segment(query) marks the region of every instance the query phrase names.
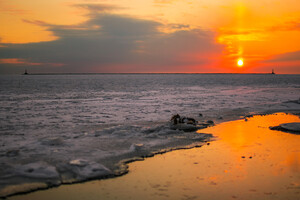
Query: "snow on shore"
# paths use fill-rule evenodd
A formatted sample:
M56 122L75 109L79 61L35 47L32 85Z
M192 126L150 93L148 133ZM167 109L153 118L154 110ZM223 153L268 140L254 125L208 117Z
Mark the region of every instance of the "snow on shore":
M0 77L0 138L0 197L55 186L66 183L80 182L92 179L117 176L128 172L125 163L158 153L180 148L199 146L212 139L212 135L170 129L168 122L173 114L177 113L191 117L204 124L210 120L216 123L238 119L257 114L265 114L279 112L300 112L299 95L299 84L297 77L279 77L283 81L274 80L273 76L266 76L262 79L256 76L201 76L204 80L199 82L199 76L171 75L167 76L163 75L107 76L68 76L56 77L50 76ZM257 84L253 79L264 81ZM292 78L296 80L292 83L288 83ZM271 82L265 86L266 79Z

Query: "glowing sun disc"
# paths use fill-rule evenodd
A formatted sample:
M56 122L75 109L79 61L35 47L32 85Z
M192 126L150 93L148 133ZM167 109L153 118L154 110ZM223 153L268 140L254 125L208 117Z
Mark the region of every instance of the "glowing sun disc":
M243 59L238 59L237 63L238 67L242 67L244 64Z

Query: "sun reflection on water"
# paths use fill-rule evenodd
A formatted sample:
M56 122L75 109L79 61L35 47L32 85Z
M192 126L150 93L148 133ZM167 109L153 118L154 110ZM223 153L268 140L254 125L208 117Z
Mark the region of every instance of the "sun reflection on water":
M247 120L240 120L221 124L210 128L199 130L200 133L211 133L218 138L209 145L205 145L199 148L175 151L149 158L144 161L131 163L129 167L130 173L124 176L112 179L88 182L83 184L68 185L44 191L40 191L27 195L14 197L10 199L62 199L71 197L75 200L84 197L88 199L130 199L233 199L300 199L300 135L292 134L270 130L269 127L288 122L300 122L299 116L281 114L262 116L256 116Z

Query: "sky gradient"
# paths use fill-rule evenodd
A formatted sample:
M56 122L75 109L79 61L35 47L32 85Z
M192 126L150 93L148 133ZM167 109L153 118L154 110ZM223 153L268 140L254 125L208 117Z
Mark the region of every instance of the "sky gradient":
M21 74L26 69L31 73L270 73L273 68L277 73L300 74L300 0L263 0L259 1L247 0L142 0L53 0L49 1L33 0L0 0L0 74L14 73ZM239 59L243 60L243 67L237 64Z

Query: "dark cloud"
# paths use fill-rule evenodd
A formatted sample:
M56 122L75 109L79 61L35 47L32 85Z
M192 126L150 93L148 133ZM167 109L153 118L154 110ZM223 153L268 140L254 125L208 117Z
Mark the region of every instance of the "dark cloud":
M137 19L133 18L115 15L103 15L98 17L91 20L90 20L89 24L94 25L100 25L101 27L100 31L103 35L112 37L117 38L121 37L124 39L143 39L149 36L152 36L158 33L157 29L161 24L158 23L153 21Z
M90 4L86 3L88 4L75 4L74 7L82 8L88 10L90 14L101 12L111 11L112 10L121 9L122 7L115 6L115 5L99 4Z
M300 51L296 51L294 52L290 52L286 53L273 56L271 59L267 60L267 62L284 62L299 61L300 63Z
M200 66L205 65L211 62L211 56L221 53L223 46L216 44L214 40L215 36L212 32L198 29L188 30L179 30L172 33L163 33L158 30L164 25L150 20L138 19L131 17L99 12L98 11L113 9L102 5L87 5L80 5L91 12L90 19L84 23L77 25L70 26L54 25L39 21L26 21L34 24L45 27L60 39L53 41L36 43L20 44L0 44L0 59L19 59L24 61L24 63L39 63L39 66L26 66L34 72L152 72L184 72L186 66ZM6 63L0 62L0 73L18 72L23 71L24 65L20 64ZM183 27L187 28L186 25L175 25L178 27ZM96 14L94 10L98 10Z

